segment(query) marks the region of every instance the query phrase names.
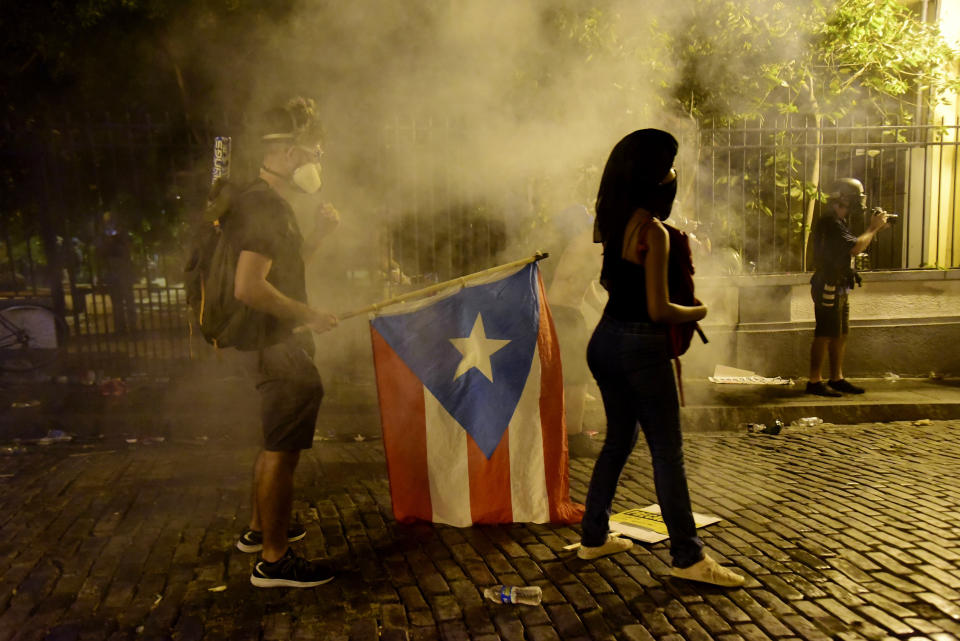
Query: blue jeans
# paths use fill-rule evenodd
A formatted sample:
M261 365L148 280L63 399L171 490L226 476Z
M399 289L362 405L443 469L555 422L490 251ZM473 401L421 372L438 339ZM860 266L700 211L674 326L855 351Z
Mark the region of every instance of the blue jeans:
M677 389L670 359L667 334L663 327L651 324L623 322L604 316L593 333L587 351L588 365L600 389L607 419L607 434L591 477L582 525L582 546L601 546L607 538L612 503L620 476L642 428L651 454L657 499L669 534L673 566L688 567L703 558L702 543L696 533L684 467Z

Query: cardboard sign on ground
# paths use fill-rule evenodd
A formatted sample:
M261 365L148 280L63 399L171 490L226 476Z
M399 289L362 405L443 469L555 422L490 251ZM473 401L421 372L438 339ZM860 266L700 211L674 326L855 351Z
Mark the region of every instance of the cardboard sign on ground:
M668 539L668 533L658 504L653 504L644 508L636 508L617 513L610 517L610 530L641 542L656 543ZM697 528L703 527L721 521L719 517L693 512L695 524Z

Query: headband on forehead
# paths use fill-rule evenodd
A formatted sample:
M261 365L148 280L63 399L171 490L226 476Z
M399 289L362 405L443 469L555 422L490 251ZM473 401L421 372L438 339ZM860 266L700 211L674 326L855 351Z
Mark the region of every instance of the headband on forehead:
M262 129L265 133L261 137L262 142L281 141L292 141L303 144L319 142L322 138L322 129L317 112L315 100L309 98L297 97L288 101L284 107L272 109L264 115Z

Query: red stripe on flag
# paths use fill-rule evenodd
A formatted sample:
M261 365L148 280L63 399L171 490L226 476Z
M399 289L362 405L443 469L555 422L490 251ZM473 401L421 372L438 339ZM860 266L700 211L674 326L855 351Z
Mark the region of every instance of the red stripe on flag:
M582 520L584 506L570 501L569 494L568 453L563 399L563 383L559 347L554 325L547 301L541 276L538 269L538 284L540 304L540 323L538 335L538 348L541 364L540 414L546 482L551 522L578 523Z
M383 436L394 516L399 522L408 522L418 519L433 521L429 487L423 384L376 330L371 325L371 332Z
M467 435L467 444L470 493L471 516L474 523L513 523L510 476L509 433L508 427L489 461L471 436Z

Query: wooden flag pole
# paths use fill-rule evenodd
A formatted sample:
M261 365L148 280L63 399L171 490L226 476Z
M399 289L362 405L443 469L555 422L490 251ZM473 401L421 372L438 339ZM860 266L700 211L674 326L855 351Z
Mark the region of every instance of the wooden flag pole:
M338 315L338 319L342 320L378 310L389 306L428 296L456 284L465 286L467 282L499 272L522 266L548 257L550 253L538 252L531 257L522 259L433 285L399 295L372 305Z
M389 306L428 296L456 284L463 286L470 281L502 271L520 267L549 257L549 253L537 251L532 257L522 259L478 272L453 279L399 295L363 308L337 315L337 319L341 321L353 317L378 310ZM293 332L297 334L310 330L305 324L294 328Z

